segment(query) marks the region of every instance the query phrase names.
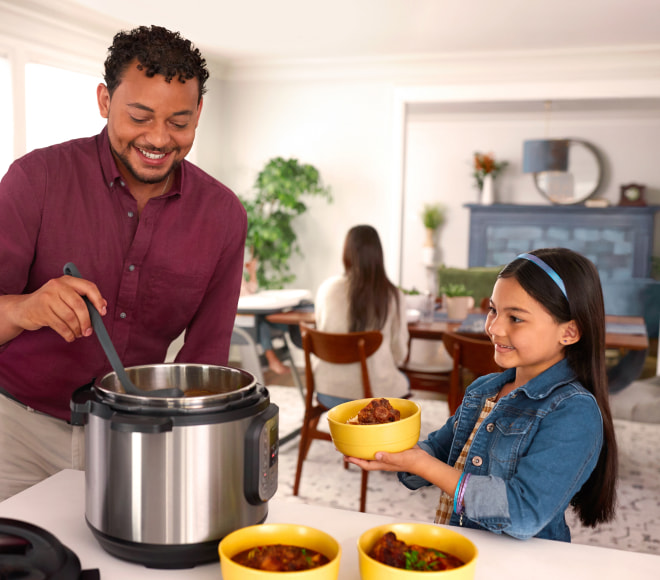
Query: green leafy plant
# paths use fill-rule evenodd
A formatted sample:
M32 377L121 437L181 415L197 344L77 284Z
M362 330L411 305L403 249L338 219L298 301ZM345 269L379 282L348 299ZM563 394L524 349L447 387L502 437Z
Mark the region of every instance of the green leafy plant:
M440 204L425 204L421 215L424 227L428 229L434 230L443 225L445 220L445 208Z
M471 296L472 292L468 290L464 284L460 283L450 283L443 286L439 289L439 293L448 297L467 296Z
M281 157L270 159L258 175L254 185L254 197L248 198L241 197L241 201L246 209L248 218L248 228L246 244L251 257L258 260L257 277L258 286L262 289L280 288L296 279L290 271L289 264L290 257L295 253L302 256L293 225L294 218L305 212L307 207L302 198L306 196L319 196L331 202L330 188L323 185L319 172L314 166L300 163L296 158L285 159Z

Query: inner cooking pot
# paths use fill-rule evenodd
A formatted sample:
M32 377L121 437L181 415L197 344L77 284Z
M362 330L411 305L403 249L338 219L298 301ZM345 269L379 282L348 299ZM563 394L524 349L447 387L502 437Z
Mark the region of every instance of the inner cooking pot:
M268 390L245 371L228 367L196 364L161 364L126 368L133 383L146 393L138 396L125 393L115 372L108 374L94 384L75 391L72 401L72 423L85 425L86 455L86 520L100 544L113 555L155 568L183 568L218 559L217 546L220 539L236 529L266 521L268 501L277 490L278 428L278 407L270 402ZM148 390L177 387L184 392L184 397L148 397Z
M107 374L94 385L97 395L114 408L134 412L142 410L157 413L191 413L223 410L245 406L261 396L260 388L254 376L244 370L221 366L198 364L159 364L129 367L125 369L131 380L145 394L140 396L125 392L117 374L113 372ZM183 397L149 397L149 391L164 389L176 387L185 393Z

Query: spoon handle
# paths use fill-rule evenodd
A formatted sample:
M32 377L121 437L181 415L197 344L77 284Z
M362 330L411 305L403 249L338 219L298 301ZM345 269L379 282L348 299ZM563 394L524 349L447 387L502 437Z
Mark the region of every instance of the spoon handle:
M134 394L140 394L139 390L132 382L128 376L112 342L99 312L86 296L82 296L89 311L93 329L113 369L117 375L125 391ZM63 267L64 274L79 278L83 278L74 263L69 262Z

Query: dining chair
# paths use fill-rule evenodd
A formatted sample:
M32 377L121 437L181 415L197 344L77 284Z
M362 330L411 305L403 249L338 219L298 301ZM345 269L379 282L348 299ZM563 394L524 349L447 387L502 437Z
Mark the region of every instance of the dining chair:
M453 364L452 360L442 342L424 339L414 339L410 337L408 343L408 353L404 362L398 369L408 377L411 390L418 390L429 391L442 394L449 394L450 376Z
M293 495L297 496L299 491L303 464L313 440L332 441L329 433L318 428L320 417L329 410L315 399L315 383L311 360L312 354L326 362L336 364L346 364L359 363L361 370L361 382L356 387L356 394L361 393L356 398L372 398L372 393L367 363L367 359L380 347L383 337L379 330L349 333L330 333L319 331L301 323L300 327L305 363L305 408L299 445L297 465L293 490ZM368 471L361 471L360 511L365 513L368 476ZM349 465L344 461L344 468Z
M463 398L465 387L465 380L464 371L468 371L474 379L480 376L496 372L501 372L501 368L494 361L494 347L490 340L477 338L453 332L445 332L442 337L443 343L453 359L453 367L451 372L448 399L450 415L455 413Z

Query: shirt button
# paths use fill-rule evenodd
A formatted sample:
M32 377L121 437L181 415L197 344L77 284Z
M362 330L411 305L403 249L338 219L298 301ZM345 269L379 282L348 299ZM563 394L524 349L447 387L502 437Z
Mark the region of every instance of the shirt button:
M491 433L492 432L493 432L495 425L494 427L494 423L488 423L486 427L487 432Z
M482 458L478 456L474 456L472 460L472 464L477 467L481 466L483 462Z
M134 213L133 211L129 211L127 215L128 215L129 219L130 218L134 217Z
M130 265L128 269L130 270L128 271L132 271L131 272L135 270L135 265Z
M127 316L128 315L124 312L120 313L120 319L125 319Z
M120 182L120 183L122 187L125 187L125 181L124 183L122 179Z

